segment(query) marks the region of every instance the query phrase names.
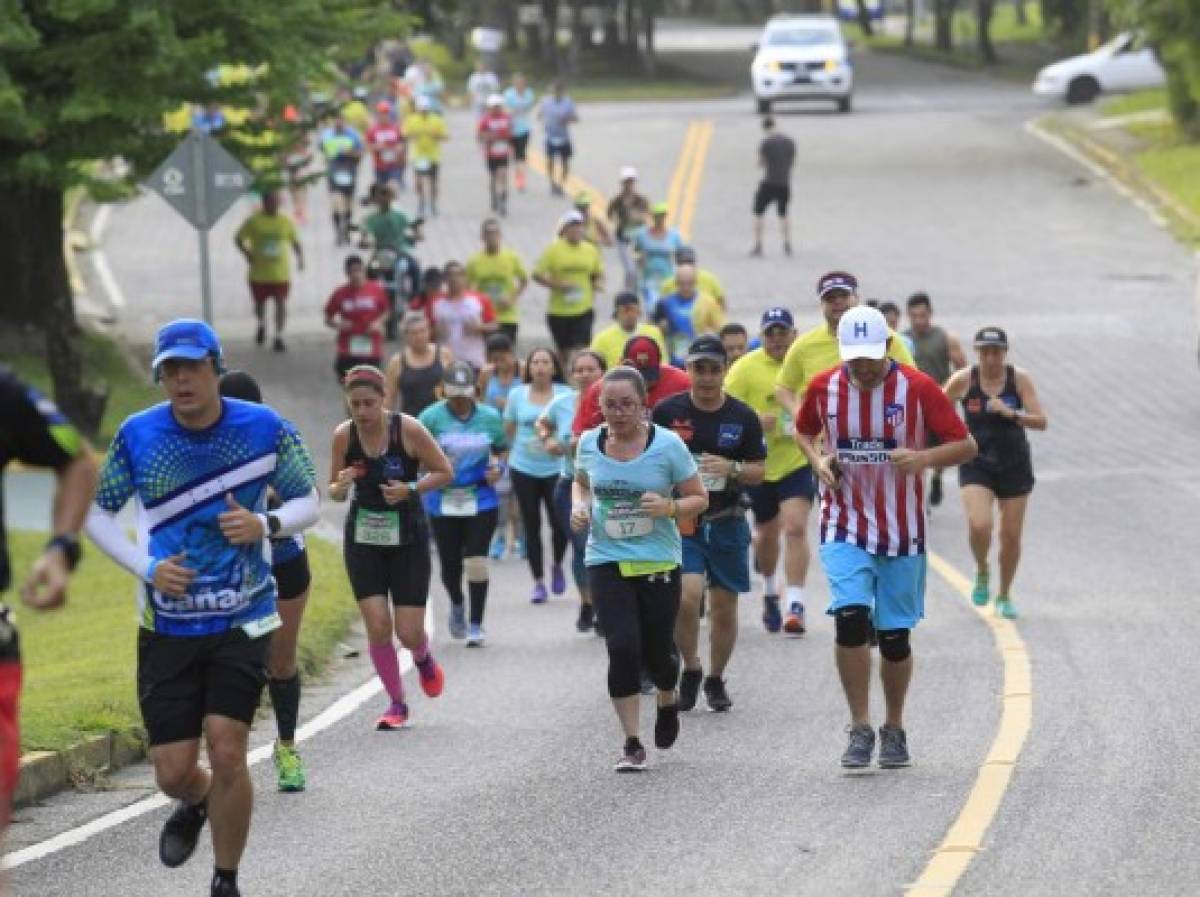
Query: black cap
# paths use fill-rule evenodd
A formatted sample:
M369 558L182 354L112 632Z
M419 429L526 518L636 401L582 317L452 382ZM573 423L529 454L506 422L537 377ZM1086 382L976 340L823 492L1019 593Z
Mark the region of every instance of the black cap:
M619 308L624 306L640 304L640 299L636 294L630 291L623 291L616 294L614 298L614 308Z
M448 397L475 397L476 376L473 368L467 363L463 361L454 361L445 369L442 380L444 394Z
M728 362L728 354L720 338L714 335L705 335L698 338L691 343L686 358L687 364L700 360L709 360L717 362L723 365Z
M1006 349L1009 347L1008 341L1006 333L1002 328L995 326L987 326L979 330L975 335L973 343L975 348L990 347L998 347Z

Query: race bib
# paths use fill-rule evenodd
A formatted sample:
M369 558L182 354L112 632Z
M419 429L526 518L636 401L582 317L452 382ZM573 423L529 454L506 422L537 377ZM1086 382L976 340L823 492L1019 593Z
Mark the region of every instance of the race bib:
M282 626L282 620L280 616L277 612L272 612L271 614L263 618L244 624L241 628L249 638L256 639L277 629Z
M355 519L354 537L356 544L379 547L395 547L400 545L400 528L398 511L374 511L358 508Z
M424 173L432 171L432 162L428 159L417 159L414 164L416 171Z
M580 304L586 300L586 290L582 287L574 286L564 290L563 295L564 302L568 304Z
M348 344L349 354L353 356L362 357L373 357L374 353L374 339L369 335L356 335L350 337Z
M500 155L506 155L509 148L507 141L499 140L491 142L490 149L493 154Z
M281 257L281 241L274 239L269 239L262 243L260 252L263 257L272 259Z
M723 475L700 472L701 483L708 492L721 492L726 489L727 481L727 477Z
M331 179L334 185L340 187L353 187L355 180L355 176L353 172L338 169L332 173Z
M654 523L650 515L637 504L623 502L615 503L606 510L604 516L604 531L611 539L626 539L649 535L653 531Z
M386 163L391 163L396 161L398 157L397 151L390 149L385 149L380 152L380 160Z
M456 487L443 490L441 501L441 511L444 516L457 517L468 517L475 516L478 512L478 502L475 487Z

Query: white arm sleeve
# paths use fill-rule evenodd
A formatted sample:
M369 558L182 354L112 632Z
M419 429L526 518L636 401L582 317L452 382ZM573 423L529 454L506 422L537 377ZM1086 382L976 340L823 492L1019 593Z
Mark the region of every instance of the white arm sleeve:
M314 525L319 520L319 493L315 487L307 495L285 502L269 513L280 521L281 529L271 538L281 538L294 535Z
M85 531L95 545L117 563L139 579L147 581L151 557L132 540L123 529L113 514L93 504L85 524Z

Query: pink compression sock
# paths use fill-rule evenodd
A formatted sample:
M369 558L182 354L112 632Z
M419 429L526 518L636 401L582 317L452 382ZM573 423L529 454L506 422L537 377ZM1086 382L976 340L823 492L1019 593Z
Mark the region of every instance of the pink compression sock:
M420 645L412 650L412 654L414 662L420 664L425 662L429 656L429 641L427 635L423 635Z
M369 653L377 674L390 698L393 702L402 703L404 699L404 694L398 657L392 643L381 645L369 645Z

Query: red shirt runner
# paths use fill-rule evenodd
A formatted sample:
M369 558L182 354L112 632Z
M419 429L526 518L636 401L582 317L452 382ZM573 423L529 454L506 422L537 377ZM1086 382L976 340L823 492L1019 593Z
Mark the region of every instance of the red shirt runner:
M511 150L510 139L512 135L512 121L511 116L504 112L492 112L488 111L480 118L477 129L477 135L482 142L486 159L493 160L508 160Z
M383 319L391 311L385 290L378 283L369 280L358 286L348 283L336 289L329 298L323 310L327 321L337 321L351 326L339 331L337 338L337 353L339 357L381 359L383 354L383 333L378 329L372 330L371 325Z
M376 122L368 128L366 136L367 141L371 148L375 170L382 171L398 168L404 164L406 148L400 125L391 122L385 123Z
M659 370L659 378L652 384L647 384L647 408L652 409L661 401L671 396L690 389L691 381L687 373L664 363ZM580 436L584 431L597 427L605 421L600 407L600 392L603 381L598 381L590 386L579 402L572 428L573 435Z
M872 554L892 556L922 554L926 548L923 477L899 473L890 460L892 449L925 449L929 431L945 443L966 439L968 430L936 382L913 367L894 363L881 384L867 392L852 385L846 366L838 366L816 376L810 383L795 424L797 431L811 438L823 434L827 448L834 450L843 477L839 489L821 488L821 543L839 541L852 543Z

